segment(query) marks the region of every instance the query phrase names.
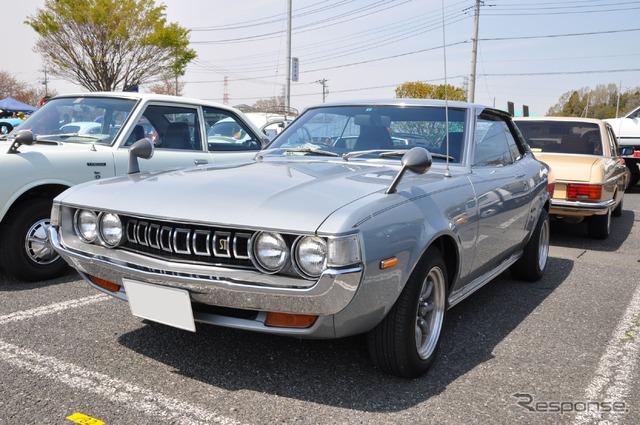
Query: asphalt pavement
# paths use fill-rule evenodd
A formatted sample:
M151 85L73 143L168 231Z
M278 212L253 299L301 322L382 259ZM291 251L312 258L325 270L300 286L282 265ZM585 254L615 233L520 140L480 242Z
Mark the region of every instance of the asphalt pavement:
M640 189L626 192L622 217L613 218L611 237L604 241L588 239L586 225L569 226L553 222L549 263L543 280L535 283L518 282L506 273L449 311L438 358L428 374L414 381L385 376L371 365L363 336L327 341L301 340L198 325L196 334L141 320L131 315L127 304L96 292L72 273L59 279L31 284L19 283L0 273L0 424L373 424L600 423L640 424L640 228Z

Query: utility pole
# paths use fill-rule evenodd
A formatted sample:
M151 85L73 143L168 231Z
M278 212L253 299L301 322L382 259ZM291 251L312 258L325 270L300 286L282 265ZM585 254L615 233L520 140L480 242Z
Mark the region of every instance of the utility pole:
M621 92L621 79L620 81L617 96L616 113L615 119L616 118L618 118L619 112L619 108Z
M315 81L317 82L315 83L320 83L322 86L322 102L325 103L325 100L327 92L327 86L326 84L328 80L323 78L323 79Z
M291 51L291 44L292 12L292 0L288 0L287 7L287 12L288 16L287 21L287 57L286 61L287 65L286 80L285 98L286 106L286 110L290 110L290 101L291 79L291 70L292 66Z
M477 57L477 49L479 26L479 19L481 0L476 0L475 5L474 32L472 40L472 51L471 74L469 83L468 102L474 102L475 94L476 67Z
M44 70L44 80L42 83L45 87L45 97L48 96L48 83L47 70L47 66L45 63Z

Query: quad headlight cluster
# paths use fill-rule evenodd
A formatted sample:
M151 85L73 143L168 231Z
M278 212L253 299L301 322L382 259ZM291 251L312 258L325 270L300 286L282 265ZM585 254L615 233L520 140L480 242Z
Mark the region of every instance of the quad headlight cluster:
M75 215L74 224L77 235L84 241L88 243L92 243L99 241L109 247L118 247L124 240L125 236L122 222L117 214L109 213L100 213L98 214L93 211L87 210L78 210Z
M312 235L285 235L275 232L255 232L249 242L248 255L256 268L265 273L272 274L280 273L297 274L307 279L316 279L328 268L338 268L358 264L361 260L359 238L355 235L335 237L323 237ZM106 212L96 212L91 210L81 209L75 212L74 219L74 226L75 232L82 241L91 244L95 243L103 245L109 248L114 248L123 244L127 239L125 225L117 214Z

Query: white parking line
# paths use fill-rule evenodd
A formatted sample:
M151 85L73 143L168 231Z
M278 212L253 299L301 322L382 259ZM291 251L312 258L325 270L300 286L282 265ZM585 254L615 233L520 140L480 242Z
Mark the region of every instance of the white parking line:
M139 411L153 418L160 418L164 423L187 424L213 424L234 425L240 423L230 418L222 416L194 405L186 403L140 387L124 381L112 378L104 374L94 372L60 360L34 352L0 340L0 359L14 366L62 383L79 390L94 393L104 398L104 404L115 402Z
M640 359L640 286L638 286L622 318L618 324L604 354L601 358L598 367L590 384L586 391L585 400L614 403L616 402L625 404L626 409L640 409L637 399L633 405L628 398L631 387L632 388ZM623 422L624 413L618 412L599 412L587 410L579 413L575 419L575 424L594 423L600 423L615 424Z
M64 362L52 357L43 355L0 340L0 360L15 366L65 384L73 388L97 394L107 400L122 403L130 408L140 411L149 416L160 418L164 421L179 424L212 424L234 425L240 423L234 420L184 402L164 396L129 383ZM112 298L102 294L96 295L44 306L0 316L0 325L29 319L101 302Z
M103 301L111 298L106 295L102 294L71 300L63 302L35 308L27 310L20 311L3 316L0 316L0 325L4 324L33 318L62 311L67 309L79 307Z

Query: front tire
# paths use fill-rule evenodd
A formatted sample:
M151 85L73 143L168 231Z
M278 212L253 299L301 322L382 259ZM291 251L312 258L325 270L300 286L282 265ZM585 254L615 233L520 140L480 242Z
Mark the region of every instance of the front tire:
M5 218L2 232L3 236L2 246L0 250L0 263L8 274L20 280L29 282L40 281L57 277L67 272L70 268L53 249L49 240L47 229L50 225L50 216L52 201L43 198L30 201L17 206L12 214Z
M510 268L512 276L519 280L532 281L536 281L542 278L548 258L550 238L550 225L548 213L543 208L533 233L524 250L521 258L515 263Z
M421 261L412 274L396 302L382 322L368 334L368 345L371 358L375 365L384 372L405 378L416 378L426 373L435 359L445 318L447 306L447 272L445 262L439 250L431 246L427 251Z

